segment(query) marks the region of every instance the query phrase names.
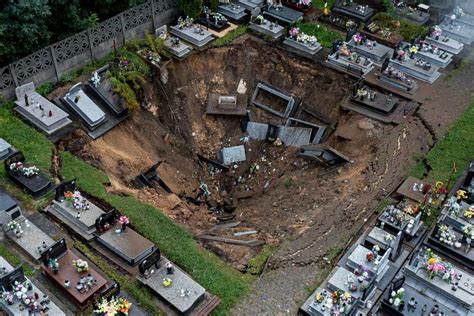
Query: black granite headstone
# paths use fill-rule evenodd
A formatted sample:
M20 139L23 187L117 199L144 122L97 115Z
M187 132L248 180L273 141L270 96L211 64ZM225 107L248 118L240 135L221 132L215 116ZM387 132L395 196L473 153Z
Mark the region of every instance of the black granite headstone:
M139 273L142 275L148 270L153 267L158 268L159 266L159 262L161 258L161 255L159 250L158 247L155 251L139 264Z
M43 263L43 264L47 266L49 262L50 259L55 259L59 258L63 255L68 251L66 242L67 241L63 238L53 244L42 253L40 259Z

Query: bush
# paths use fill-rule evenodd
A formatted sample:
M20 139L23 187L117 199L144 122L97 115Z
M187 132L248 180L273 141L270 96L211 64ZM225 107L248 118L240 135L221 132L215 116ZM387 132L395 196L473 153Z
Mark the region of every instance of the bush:
M36 92L37 92L43 96L47 96L55 87L55 84L52 82L47 82L35 88Z
M177 0L177 7L180 12L185 16L195 19L199 18L200 15L202 10L203 5L203 1L201 0Z

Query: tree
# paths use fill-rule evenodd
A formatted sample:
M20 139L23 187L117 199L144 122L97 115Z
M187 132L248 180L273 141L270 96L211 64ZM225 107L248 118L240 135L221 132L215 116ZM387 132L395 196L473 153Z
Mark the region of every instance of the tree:
M22 56L41 48L49 44L51 33L47 27L47 21L51 14L48 0L11 0L5 6L0 14L0 65L6 64L18 56Z
M202 11L203 4L203 0L177 0L177 7L180 12L185 16L189 16L191 18L198 19Z

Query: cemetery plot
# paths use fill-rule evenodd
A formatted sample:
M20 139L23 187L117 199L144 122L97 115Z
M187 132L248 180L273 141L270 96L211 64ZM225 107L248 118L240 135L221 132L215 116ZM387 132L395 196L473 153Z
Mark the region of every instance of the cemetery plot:
M350 100L342 105L343 108L349 110L354 111L371 118L387 123L391 123L398 124L402 122L405 117L414 113L418 105L416 102L406 102L390 94L386 94L372 89L360 83L354 85Z
M229 3L227 4L223 3L218 6L217 11L218 12L230 19L237 22L241 22L245 19L246 19L248 15L245 7L236 3Z
M217 32L221 32L226 29L230 27L230 25L226 17L220 13L218 12L211 12L209 8L207 10L203 12L199 21L199 23L209 29L213 30Z
M70 129L72 121L69 119L69 115L35 91L35 84L32 82L16 88L15 90L17 99L14 103L18 106L15 109L22 117L49 137L53 137L62 133Z
M283 0L282 3L286 6L292 9L297 11L302 12L305 17L309 17L314 15L315 13L315 9L310 1L309 4L305 4L299 2L301 1L298 0Z
M369 58L376 63L380 65L382 64L384 60L391 57L394 51L389 47L379 44L375 41L368 40L364 36L359 34L355 34L347 44L350 49L365 57Z
M331 54L327 56L329 57L324 62L325 65L336 70L340 71L359 78L364 76L374 69L374 63L369 59L365 57L359 55L348 50L346 46L343 45Z
M50 246L54 243L53 239L24 216L18 204L6 193L0 190L0 222L1 222L6 235L12 242L17 244L18 246L35 260L39 260L42 253Z
M438 79L442 75L439 71L439 67L434 65L423 59L419 58L406 58L401 60L397 59L392 59L388 66L392 67L409 75L417 79L431 84Z
M394 48L400 44L403 40L402 36L400 34L394 33L389 30L383 30L378 27L373 21L372 24L367 25L364 29L360 31L360 34L366 36L370 39L376 41L381 44L391 48ZM369 27L372 25L372 28Z
M68 249L65 240L61 239L43 252L41 258L42 264L41 268L44 274L76 304L83 309L87 307L92 301L96 295L106 288L109 281L104 278L99 272L93 269L83 257L78 255L75 251Z
M367 5L358 4L350 0L337 0L334 4L331 9L335 13L346 16L359 21L366 22L373 16L374 10Z
M261 82L257 82L254 92L252 96L252 103L258 107L262 108L262 109L282 118L288 118L292 112L295 104L295 99L291 96L287 94L279 89L271 85Z
M439 47L440 49L455 55L459 54L464 48L464 44L447 36L441 35L443 36L427 36L424 40L426 43Z
M461 23L456 22L452 23L446 18L439 26L445 36L449 36L449 37L466 45L470 45L474 40L474 27Z
M430 14L429 13L417 8L413 8L409 6L405 6L396 9L396 13L400 18L417 25L424 25L428 23L430 18Z
M238 6L239 5L250 11L254 10L254 9L263 7L265 1L263 0L238 0L235 2Z
M273 6L266 9L263 14L265 17L271 20L276 21L284 25L290 25L302 20L303 20L303 13L284 6Z
M355 20L348 17L335 14L331 12L327 12L326 15L324 12L318 19L321 21L329 24L340 30L345 32L352 28L358 28L359 24L359 22Z
M4 297L0 301L0 308L9 315L20 316L38 315L45 313L48 315L62 316L67 314L55 303L55 301L42 291L25 276L22 267L15 268L2 257L0 257L0 285L2 289ZM20 292L20 297L16 294Z
M258 16L250 22L248 28L258 33L272 37L273 39L277 39L284 35L283 34L285 29L285 28L277 23L268 20L264 18L262 15Z
M209 31L205 30L203 26L198 24L194 24L190 21L180 20L182 21L178 21L178 25L174 26L171 26L170 31L171 34L184 40L199 48L201 48L205 46L209 43L214 40L213 36Z
M48 178L41 174L38 167L25 163L25 158L21 152L16 152L4 161L5 170L7 175L10 179L35 198L38 198L43 196L54 189L55 187Z

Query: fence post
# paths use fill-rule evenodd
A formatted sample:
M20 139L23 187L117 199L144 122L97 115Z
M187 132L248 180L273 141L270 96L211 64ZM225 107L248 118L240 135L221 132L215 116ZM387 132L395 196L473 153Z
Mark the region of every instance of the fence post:
M49 47L52 59L55 72L58 83L60 80L59 72L55 55L54 50L52 45L50 46Z
M89 29L91 28L87 29L87 35L89 43L90 53L92 61L95 61L95 57L93 53L93 45L91 33L91 29Z
M156 28L154 16L155 1L154 0L150 0L151 6L151 11L152 27L152 34L154 34Z
M126 41L125 32L126 32L125 28L125 24L123 15L121 12L120 17L121 27L122 31L123 41L123 46L125 45Z
M14 70L13 64L11 62L8 66L10 73L11 76L13 80L15 87L18 87L19 85L18 78L17 80L16 74Z

